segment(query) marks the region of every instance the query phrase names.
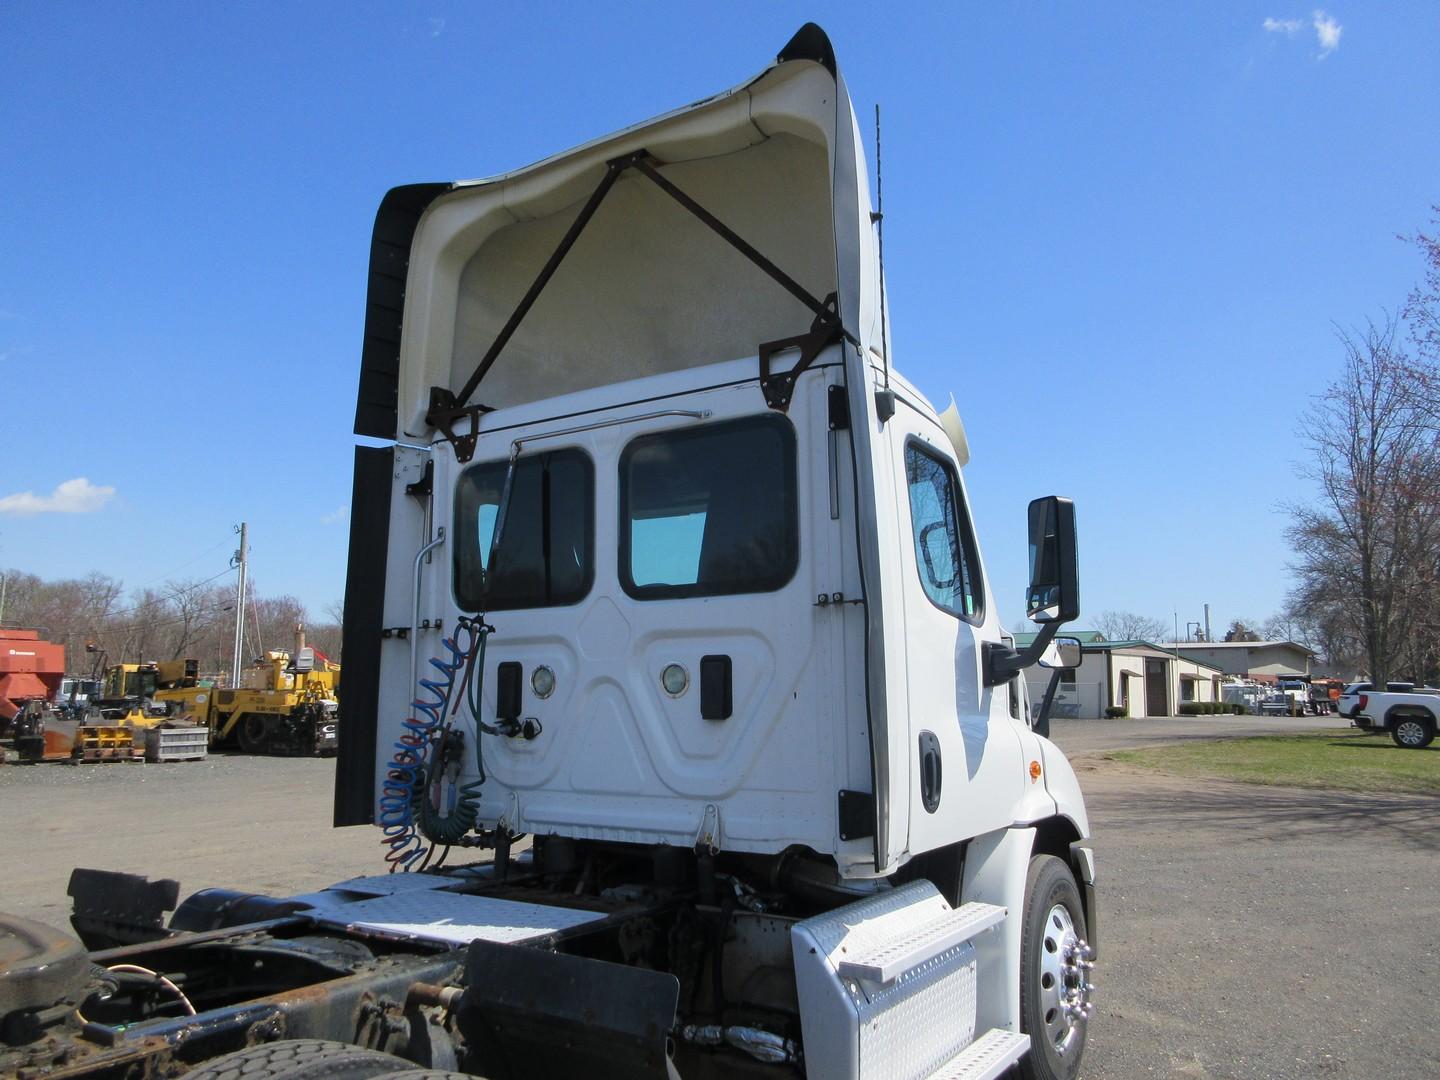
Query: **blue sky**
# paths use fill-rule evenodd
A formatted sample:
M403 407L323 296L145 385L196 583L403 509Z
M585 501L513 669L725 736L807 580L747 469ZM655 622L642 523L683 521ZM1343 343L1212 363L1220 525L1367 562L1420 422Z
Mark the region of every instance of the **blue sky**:
M353 412L371 219L389 186L494 174L737 83L760 68L805 19L828 29L862 118L883 104L887 261L896 365L941 404L955 392L975 455L966 475L993 588L1011 619L1022 608L1025 502L1055 491L1078 501L1085 615L1112 608L1186 620L1270 615L1288 587L1279 502L1310 495L1295 476L1298 414L1340 363L1332 329L1398 306L1420 273L1419 257L1396 236L1424 226L1440 196L1440 7L1430 3L1314 7L1281 3L1210 5L947 5L893 12L871 5L603 5L379 3L105 5L11 0L0 12L0 377L8 422L0 453L0 564L55 578L104 570L135 586L223 571L233 523L250 521L257 589L297 595L318 617L343 591ZM57 502L86 512L34 512L67 480Z

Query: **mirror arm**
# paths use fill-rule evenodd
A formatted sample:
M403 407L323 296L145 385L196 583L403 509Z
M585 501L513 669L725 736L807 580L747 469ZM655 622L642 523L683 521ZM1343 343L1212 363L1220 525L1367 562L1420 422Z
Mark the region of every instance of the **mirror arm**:
M1044 624L1036 638L1025 650L1019 651L1003 643L989 642L984 645L984 684L988 687L998 686L1010 681L1023 669L1036 663L1055 637L1061 625L1057 620Z
M1056 668L1052 672L1040 711L1032 727L1032 731L1036 734L1048 738L1050 734L1050 726L1051 712L1055 696L1061 680L1062 669Z

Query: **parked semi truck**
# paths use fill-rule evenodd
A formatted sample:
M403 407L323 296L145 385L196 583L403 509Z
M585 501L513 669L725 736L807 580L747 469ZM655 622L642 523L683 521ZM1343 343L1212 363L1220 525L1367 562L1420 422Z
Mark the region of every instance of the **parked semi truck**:
M377 826L376 871L310 895L276 898L209 888L179 903L176 883L77 869L74 924L90 951L37 929L4 1008L0 1069L41 1075L348 1076L675 1078L1076 1077L1094 994L1095 856L1079 785L1016 674L1051 651L1056 628L1079 613L1074 508L1057 496L1030 503L1028 612L1042 633L1021 653L998 619L1008 589L986 575L962 477L968 454L956 410L939 411L891 366L877 232L859 129L827 37L807 24L760 75L724 93L490 181L401 186L384 197L375 224L356 434L386 443L356 448L345 616L346 666L334 823Z

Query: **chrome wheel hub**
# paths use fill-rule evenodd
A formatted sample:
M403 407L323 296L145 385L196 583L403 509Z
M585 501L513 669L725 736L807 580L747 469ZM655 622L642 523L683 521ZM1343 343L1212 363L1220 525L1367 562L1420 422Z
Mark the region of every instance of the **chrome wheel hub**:
M1094 950L1078 935L1071 913L1063 904L1056 904L1047 915L1041 944L1039 988L1041 1013L1045 1034L1058 1054L1063 1055L1072 1047L1093 1009L1091 998L1096 988L1090 977L1094 967Z
M1424 739L1424 728L1418 720L1410 719L1402 719L1397 722L1396 730L1399 740L1407 745L1419 745Z

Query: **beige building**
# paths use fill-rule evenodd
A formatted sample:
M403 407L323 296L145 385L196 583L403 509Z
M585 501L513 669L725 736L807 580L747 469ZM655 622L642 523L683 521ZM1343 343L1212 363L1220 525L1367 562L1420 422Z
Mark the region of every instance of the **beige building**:
M1109 708L1124 708L1125 714L1134 718L1178 715L1180 705L1187 703L1220 701L1224 670L1204 658L1143 641L1112 642L1095 633L1083 632L1077 635L1082 643L1082 659L1079 667L1063 671L1052 715L1059 718L1103 718ZM1051 676L1051 670L1035 666L1025 671L1032 709L1040 708ZM1017 646L1026 645L1035 635L1017 634Z
M1182 654L1198 658L1228 674L1247 676L1264 681L1271 681L1280 676L1311 675L1311 664L1316 655L1312 650L1294 641L1256 641L1210 642L1164 643L1159 647L1170 650L1179 649Z

